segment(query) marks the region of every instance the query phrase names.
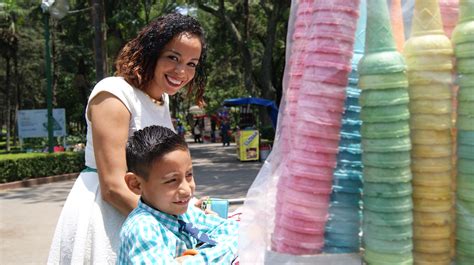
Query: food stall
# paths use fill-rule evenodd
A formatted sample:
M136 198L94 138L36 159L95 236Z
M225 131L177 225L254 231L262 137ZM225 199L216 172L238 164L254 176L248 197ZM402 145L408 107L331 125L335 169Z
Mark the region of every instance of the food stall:
M229 99L224 101L223 105L228 107L233 106L240 106L239 124L239 128L236 134L237 157L241 161L252 161L260 159L260 132L257 130L254 117L251 106L252 105L262 106L266 108L271 119L273 128L276 128L278 109L273 101L259 98L237 98L233 99Z

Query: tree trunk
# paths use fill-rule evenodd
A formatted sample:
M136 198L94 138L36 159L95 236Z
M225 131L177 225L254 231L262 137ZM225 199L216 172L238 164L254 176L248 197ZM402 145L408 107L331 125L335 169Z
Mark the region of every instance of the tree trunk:
M275 42L277 23L281 14L282 7L279 0L276 0L274 4L272 9L267 12L268 20L266 29L266 33L263 57L262 58L262 66L260 74L260 85L261 93L262 97L267 99L274 100L275 98L275 89L272 82L273 68L273 51Z
M242 56L242 63L244 78L244 83L246 91L251 95L258 96L255 87L255 82L252 73L253 68L252 59L252 55L250 50L247 44L248 36L246 38L245 33L241 34L240 32L229 16L227 16L223 0L220 0L219 5L219 9L214 9L211 7L207 6L200 1L198 1L198 8L206 12L215 16L221 20L221 21L231 33L231 35L237 46ZM248 9L248 0L244 0L244 4L246 3ZM247 15L247 19L245 23L248 23L248 13ZM246 26L247 32L249 28Z
M92 19L94 31L94 55L96 74L96 81L98 82L104 78L107 75L106 50L105 44L106 40L106 31L102 29L105 27L105 23L104 8L103 0L92 0Z
M11 149L10 145L11 125L11 118L10 111L11 107L10 90L11 79L10 72L10 59L8 56L6 59L6 131L6 150L8 153Z
M250 51L248 47L249 39L249 0L243 0L243 17L244 27L242 36L242 40L240 49L244 58L243 58L242 62L242 66L244 71L244 78L245 86L252 96L259 96L255 88L252 72L253 68L252 61L252 56Z
M51 79L52 85L52 103L53 109L57 104L56 100L57 90L58 70L58 66L59 64L57 63L58 59L57 52L56 38L57 24L58 24L56 20L52 19L51 21L50 19L52 26L52 30L50 31L51 39L51 60L52 60L51 64L52 70L52 81Z
M80 99L77 99L81 102L83 102L83 107L84 105L83 113L85 110L85 106L87 106L88 98L91 88L89 83L86 78L87 67L86 66L84 60L85 59L81 57L79 60L77 67L77 72L75 76L73 86L74 84L75 89L78 89L80 94ZM85 120L81 118L78 131L85 133Z
M143 0L141 1L144 9L143 9L145 16L145 24L148 24L150 20L150 13L152 4L150 0Z
M16 146L17 144L18 127L17 124L17 116L19 108L20 97L19 93L20 89L19 87L20 81L18 71L18 57L16 51L13 60L14 58L14 65L15 85L15 98L14 96L15 101L14 105L13 122L13 127L15 128L15 132L13 135L13 145Z

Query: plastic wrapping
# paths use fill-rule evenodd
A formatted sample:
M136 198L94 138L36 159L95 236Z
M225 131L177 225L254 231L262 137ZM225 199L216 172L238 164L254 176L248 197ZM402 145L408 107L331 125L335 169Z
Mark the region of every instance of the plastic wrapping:
M292 1L288 36L286 73L284 77L284 94L280 109L275 147L248 193L244 208L240 241L240 257L242 264L263 264L267 252L274 252L298 255L321 253L325 244L324 230L332 231L344 221L342 218L326 224L329 214L329 201L354 201L351 194L360 195L360 173L356 173L354 191L346 198L342 185L339 193L331 195L334 170L337 164L340 133L343 126L349 137L351 132L359 130L360 124L351 119L342 120L345 105L346 89L351 68L351 60L354 46L357 21L359 14L359 1L330 0L332 1ZM355 235L355 248L358 248L358 238L359 224L352 228L348 228L348 232ZM339 185L348 183L343 181L351 181L350 173L341 171ZM352 161L351 155L360 155L356 151L339 156L340 160ZM347 150L357 150L356 146L361 144L346 142ZM334 233L328 241L335 242L342 236ZM358 200L355 200L355 219L359 220L358 207Z
M452 32L454 29L458 21L459 11L459 0L439 0L440 11L442 19L443 25L443 29L446 35L450 38L451 38Z
M329 214L329 201L332 188L333 172L336 167L340 132L344 128L351 130L351 125L342 121L345 103L345 89L351 69L351 60L358 14L358 1L335 1L301 1L296 8L297 14L293 36L296 49L292 50L290 65L290 79L288 84L290 89L295 88L296 100L288 104L287 130L282 129L283 147L286 151L281 156L282 162L277 170L280 174L276 190L275 224L271 236L271 250L276 252L297 255L307 255L321 253L325 244L329 242L332 247L335 243L343 247L351 247L352 245L340 245L341 239L347 234L334 234L339 224L333 222L328 226L330 238L326 237L324 233ZM304 188L300 185L302 179L312 183ZM293 67L298 69L301 65L305 66L303 71L292 71ZM358 235L358 228L346 232ZM299 42L308 44L301 49ZM332 200L337 199L333 193ZM323 170L312 170L316 167ZM341 47L337 43L344 43ZM358 248L357 243L353 248ZM293 226L297 222L299 226Z
M418 0L398 1L375 0L359 1L327 0L292 0L289 23L283 91L274 146L248 193L243 209L239 239L239 255L241 264L359 264L362 257L368 264L450 264L454 253L458 264L465 264L473 260L474 214L474 125L473 36L473 0L459 0L460 21L453 33L454 52L450 40L445 35L453 24L452 17L443 25L440 17L457 11L453 1ZM455 52L457 59L459 103L456 127L458 132L457 153L452 153L457 140L453 135L453 110L456 106L452 93ZM453 192L453 176L457 173L457 192ZM365 38L365 48L360 40Z

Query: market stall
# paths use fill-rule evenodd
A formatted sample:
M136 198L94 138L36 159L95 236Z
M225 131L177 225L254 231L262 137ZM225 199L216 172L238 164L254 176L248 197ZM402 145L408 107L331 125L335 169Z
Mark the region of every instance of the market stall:
M274 102L269 100L258 98L237 98L233 99L229 99L224 101L223 105L228 107L235 106L240 106L238 129L235 137L237 149L237 156L240 161L251 161L260 159L260 132L257 130L253 112L251 106L252 105L262 106L266 108L272 122L272 126L276 128L278 114L278 110ZM264 148L266 156L268 149L266 144Z

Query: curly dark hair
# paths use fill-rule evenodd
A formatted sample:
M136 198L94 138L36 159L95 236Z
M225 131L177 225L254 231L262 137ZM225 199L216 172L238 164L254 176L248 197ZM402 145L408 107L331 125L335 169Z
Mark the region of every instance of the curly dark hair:
M136 174L147 180L153 163L157 161L170 152L178 150L189 151L188 146L184 139L176 134L170 129L162 126L154 125L136 131L128 140L126 147L126 158L128 171Z
M175 37L183 33L188 33L197 36L200 40L202 45L202 49L194 77L187 86L188 88L187 94L189 98L194 95L197 105L202 106L204 103L203 99L204 89L207 77L204 67L207 49L204 36L204 30L198 21L190 16L177 13L171 13L155 19L144 28L140 32L136 37L128 42L121 50L116 60L115 65L117 70L116 75L122 77L133 86L139 89L143 90L154 77L154 71L158 59L165 45Z

